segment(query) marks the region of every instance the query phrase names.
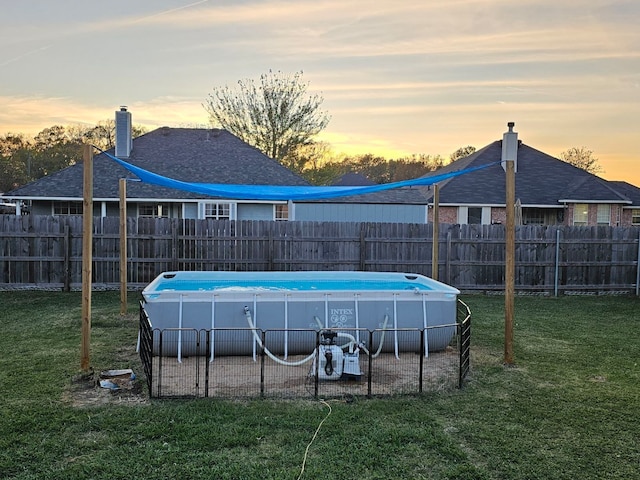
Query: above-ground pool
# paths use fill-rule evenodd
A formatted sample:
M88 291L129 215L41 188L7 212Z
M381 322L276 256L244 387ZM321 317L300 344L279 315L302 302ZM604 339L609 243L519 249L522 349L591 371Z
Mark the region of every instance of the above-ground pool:
M144 305L153 329L163 330L173 328L201 330L222 329L238 329L233 341L214 346L218 355L246 355L255 352L255 338L249 327L264 331L283 331L269 347L270 351L288 354L309 353L316 345L295 338L286 331L332 329L350 332L360 338L362 331L389 330L390 334L383 338L382 351L417 351L415 340L404 340L405 336L397 334L402 329L429 330L425 334L427 351L444 350L455 333L457 289L421 275L405 273L336 271L330 272L201 272L176 271L162 273L143 290Z

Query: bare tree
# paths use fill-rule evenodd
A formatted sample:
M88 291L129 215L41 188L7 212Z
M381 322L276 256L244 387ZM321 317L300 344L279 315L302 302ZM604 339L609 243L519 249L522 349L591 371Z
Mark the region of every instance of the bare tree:
M465 157L474 153L475 153L476 149L476 148L470 145L467 146L458 148L455 152L453 152L450 156L450 161L452 162Z
M302 82L302 71L290 75L271 71L267 74L261 75L259 85L250 79L239 81L235 89L228 86L214 88L213 92L209 94L203 106L208 113L212 124L225 129L257 148L270 157L286 164L288 155L294 155L299 147L311 144L314 136L324 129L330 120L328 114L320 109L323 99L321 95L308 95L307 90L308 84Z
M115 147L115 119L107 119L98 122L94 127L80 127L77 136L81 137L84 143L89 143L103 150L107 150ZM132 127L132 138L136 138L147 132L147 128L141 125L133 124Z
M581 147L572 147L560 154L560 158L561 160L586 171L593 174L603 173L605 171L598 162L598 158L594 157L592 151L583 146Z

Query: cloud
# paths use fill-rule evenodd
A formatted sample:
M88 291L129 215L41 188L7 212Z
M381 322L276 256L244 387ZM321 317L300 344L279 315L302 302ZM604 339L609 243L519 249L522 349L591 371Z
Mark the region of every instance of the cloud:
M154 19L164 15L174 14L176 12L191 8L195 6L200 5L209 1L210 0L201 0L196 2L170 9L162 11L149 15L142 17L132 22L133 23L139 23L148 22Z
M52 47L54 45L46 45L41 47L28 51L17 56L4 61L0 62L0 67L4 67L12 63L20 60L24 58L44 51Z
M75 102L69 98L63 97L19 96L0 96L0 133L6 133L10 132L17 133L24 133L30 135L37 133L43 129L54 125L85 124L94 124L105 118L104 112L98 107Z
M71 125L75 124L94 125L100 121L113 117L119 105L86 104L67 97L15 96L0 96L0 135L11 132L33 135L45 128L55 125ZM132 103L128 105L134 123L143 125L151 129L163 126L178 127L182 126L201 127L208 125L208 119L199 99L167 96Z
M151 128L155 128L163 126L178 127L187 127L202 128L208 126L208 117L204 109L201 104L203 100L190 97L164 96L155 98L148 100L135 102L129 105L129 109L132 113L133 123L139 123Z
M473 0L444 2L403 1L401 8L392 2L342 1L251 2L228 5L204 4L198 2L144 17L133 17L110 20L101 27L99 23L88 25L87 29L139 27L174 30L190 30L224 28L227 33L233 25L237 30L236 35L231 34L224 40L229 47L235 44L254 45L260 49L292 55L319 55L345 57L359 57L397 55L459 55L467 62L486 62L498 57L507 57L507 61L529 61L540 59L559 61L577 54L584 59L604 54L628 55L619 45L632 45L637 36L633 26L624 29L617 23L587 12L603 2L585 2L583 11L574 2L570 5L549 1L510 2ZM240 27L252 27L250 31Z

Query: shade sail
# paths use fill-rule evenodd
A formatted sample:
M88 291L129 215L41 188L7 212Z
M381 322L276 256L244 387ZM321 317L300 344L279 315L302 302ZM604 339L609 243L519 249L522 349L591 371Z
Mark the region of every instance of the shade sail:
M404 187L421 186L427 186L458 176L474 172L500 163L498 162L451 172L392 183L361 186L287 186L265 185L225 184L216 184L181 181L160 175L141 168L116 157L106 152L101 152L135 175L143 182L159 186L228 199L249 200L291 201L317 200L367 194Z

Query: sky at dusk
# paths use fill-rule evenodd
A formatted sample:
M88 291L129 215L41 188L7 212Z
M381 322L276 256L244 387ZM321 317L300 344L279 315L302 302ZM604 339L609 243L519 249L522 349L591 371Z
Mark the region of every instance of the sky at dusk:
M161 126L209 126L203 104L214 87L235 84L239 79L256 79L270 70L292 73L302 71L310 93L320 93L331 120L320 139L330 143L335 153L373 153L391 158L415 153L448 156L459 147L470 145L480 148L500 138L511 120L523 143L556 157L571 147L587 147L599 160L603 178L640 184L640 4L639 0L415 0L381 1L133 0L0 0L0 134L21 132L31 135L51 125L92 124L111 118L120 105L127 105L135 123L151 129Z

